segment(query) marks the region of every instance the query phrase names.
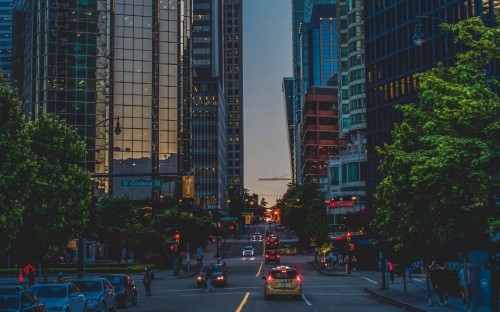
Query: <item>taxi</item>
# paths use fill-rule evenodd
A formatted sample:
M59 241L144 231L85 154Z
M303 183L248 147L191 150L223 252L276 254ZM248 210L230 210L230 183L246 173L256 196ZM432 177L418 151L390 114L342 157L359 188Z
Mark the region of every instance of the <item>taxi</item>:
M278 252L281 254L288 255L295 255L297 254L297 250L296 247L289 245L283 245L278 248Z
M288 296L293 298L297 300L301 300L302 296L302 278L294 268L287 266L278 266L270 269L266 276L261 277L265 280L264 287L264 296L267 301L272 296Z

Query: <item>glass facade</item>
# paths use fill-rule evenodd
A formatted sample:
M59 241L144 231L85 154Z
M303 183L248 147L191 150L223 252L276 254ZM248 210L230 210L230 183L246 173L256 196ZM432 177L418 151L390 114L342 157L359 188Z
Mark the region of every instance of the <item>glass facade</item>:
M114 196L127 196L133 199L156 198L162 193L167 196L178 195L180 182L179 175L190 174L192 165L190 161L191 145L190 113L192 104L191 91L192 86L191 75L191 1L181 1L115 0L111 8L111 39L110 43L112 56L111 73L111 97L113 105L109 116L113 119L119 117L122 127L121 134L112 136L112 161L110 169L114 177L112 188ZM161 188L126 187L121 184L121 180L142 178L155 180L159 179L165 182Z
M0 0L0 73L2 82L10 83L12 80L12 64L13 66L12 57L13 40L12 33L12 18L13 14L12 9L12 0Z
M422 30L425 34L426 42L421 46L415 46L412 41L418 16L427 16L442 19L452 24L472 16L480 16L486 21L493 21L494 16L500 14L500 1L496 0L475 1L471 0L450 0L445 2L427 1L369 1L365 3L366 61L367 158L367 189L368 201L382 177L377 169L379 161L374 147L390 141L390 133L395 123L401 123L401 114L392 108L396 104L416 102L417 98L417 82L413 74L433 67L439 62L449 62L458 51L460 47L454 44L451 36L446 32L440 31L439 22L434 19L421 19Z
M88 150L85 168L93 173L97 160L98 144L95 140L96 136L96 103L99 90L97 89L99 65L106 67L106 63L98 63L98 37L105 34L105 29L98 28L98 20L106 11L105 1L99 0L63 1L30 1L16 0L13 7L14 23L14 37L15 69L14 76L23 104L24 113L35 119L38 113L45 113L57 116L68 124L75 126L86 139Z

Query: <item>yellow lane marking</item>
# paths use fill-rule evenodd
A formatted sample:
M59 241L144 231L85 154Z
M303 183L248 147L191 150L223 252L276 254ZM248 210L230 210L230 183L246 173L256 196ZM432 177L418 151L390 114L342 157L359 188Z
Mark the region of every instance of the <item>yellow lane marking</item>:
M260 277L259 276L264 264L262 261L258 271L256 275L256 277Z
M248 292L247 291L243 299L235 312L240 312L242 309L248 298L250 293Z

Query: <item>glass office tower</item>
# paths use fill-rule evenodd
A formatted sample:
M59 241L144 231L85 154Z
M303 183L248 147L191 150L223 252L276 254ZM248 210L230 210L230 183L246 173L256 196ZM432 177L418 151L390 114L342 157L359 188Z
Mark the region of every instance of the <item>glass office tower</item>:
M98 92L106 92L104 77L99 77L99 73L106 69L105 41L106 29L98 26L98 21L106 19L106 0L44 1L15 0L13 4L14 26L14 78L22 101L24 113L34 119L40 113L52 114L78 129L86 139L88 150L85 168L93 173L100 158L98 154L102 144L97 139L98 127L94 126L99 122L96 114L98 110L98 98L105 102L106 96ZM105 132L105 123L101 123L102 132ZM105 106L104 102L99 104Z
M0 0L0 69L1 81L9 83L12 81L12 39L13 41L12 32L12 0Z
M500 12L500 1L496 0L477 1L473 0L450 0L446 1L365 1L365 35L366 63L367 135L367 177L366 186L367 198L371 207L371 196L382 177L378 169L379 159L376 152L375 147L391 141L391 133L394 123L401 123L401 113L393 108L396 104L417 102L417 81L414 74L432 68L439 62L449 62L457 52L460 46L455 44L449 33L441 31L439 27L439 21L434 18L445 20L450 24L454 24L463 19L474 16L480 16L487 22L492 23L494 19ZM416 46L412 40L417 22L417 16L428 16L432 18L421 19L422 29L425 33L426 41L422 46ZM494 68L492 74L497 74Z
M112 59L110 70L110 95L112 106L109 115L110 119L120 118L122 130L120 135L114 135L111 141L112 155L109 171L113 176L111 188L115 196L127 196L133 199L142 199L150 197L157 200L161 194L168 196L179 194L180 176L191 173L191 136L190 113L192 108L191 41L191 1L114 0L110 8L110 50ZM161 180L164 184L160 187L131 187L124 185L123 181L139 179L150 180Z

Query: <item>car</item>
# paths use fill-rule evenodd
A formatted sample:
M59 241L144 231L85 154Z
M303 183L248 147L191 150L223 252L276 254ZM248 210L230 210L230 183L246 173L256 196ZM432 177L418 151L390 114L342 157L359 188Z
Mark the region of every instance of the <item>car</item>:
M253 256L254 254L254 248L251 246L247 246L243 248L242 253L243 256Z
M13 312L19 312L23 311L32 312L46 312L46 305L38 298L34 295L32 291L23 286L15 285L0 285L0 311Z
M281 257L279 252L277 251L279 250L266 250L265 255L265 263L267 264L270 262L274 262L278 264L280 264L280 259Z
M30 289L35 295L37 297L46 304L47 310L52 311L88 312L88 310L85 297L74 283L70 282L65 282L61 283L41 284L34 284Z
M73 280L73 281L85 296L87 305L89 311L103 312L108 311L116 312L115 292L112 285L106 278L96 277L80 278Z
M273 223L274 225L274 221L272 220L268 220L267 223L268 224L272 225Z
M266 276L261 277L265 280L264 287L264 296L267 301L272 296L291 296L297 300L301 300L302 296L302 278L294 268L287 266L278 266L270 269Z
M260 232L256 232L252 235L251 236L251 240L254 241L262 241L263 239L263 237L261 233Z
M137 298L137 288L133 280L129 275L123 274L114 274L108 275L101 276L107 279L111 283L113 287L115 292L115 296L116 306L120 308L126 308L131 305L136 306L138 301Z
M289 245L283 245L279 247L278 248L278 252L279 250L280 254L290 255L294 255L298 252L297 251L296 247Z
M212 269L212 285L215 286L226 286L228 282L228 271L223 265L215 263L211 263ZM206 287L206 280L205 276L207 268L207 266L203 266L201 270L198 273L196 277L197 285L197 287Z

